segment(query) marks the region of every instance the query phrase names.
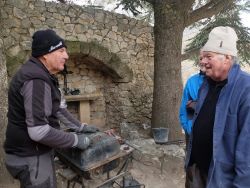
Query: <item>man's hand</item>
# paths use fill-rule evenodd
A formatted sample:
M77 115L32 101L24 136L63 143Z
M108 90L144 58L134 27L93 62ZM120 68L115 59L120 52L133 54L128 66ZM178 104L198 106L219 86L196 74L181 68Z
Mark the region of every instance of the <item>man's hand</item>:
M80 132L83 133L94 133L99 131L100 130L96 127L91 125L91 126L86 124L82 124L83 127L81 128Z
M195 111L196 103L198 102L190 100L189 100L186 105L187 115L189 120L193 119L193 116Z
M197 101L195 101L189 100L186 105L186 109L187 108L195 110L196 105Z
M78 143L77 143L76 147L82 150L84 150L88 148L90 146L91 142L89 138L85 135L81 134L77 135L78 139Z

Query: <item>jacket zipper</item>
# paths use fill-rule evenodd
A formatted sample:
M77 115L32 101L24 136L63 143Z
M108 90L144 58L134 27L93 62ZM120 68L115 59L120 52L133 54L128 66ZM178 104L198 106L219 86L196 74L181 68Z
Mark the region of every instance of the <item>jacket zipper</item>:
M36 169L35 179L37 179L39 170L39 154L37 154L37 158ZM36 150L39 151L37 144L36 146Z

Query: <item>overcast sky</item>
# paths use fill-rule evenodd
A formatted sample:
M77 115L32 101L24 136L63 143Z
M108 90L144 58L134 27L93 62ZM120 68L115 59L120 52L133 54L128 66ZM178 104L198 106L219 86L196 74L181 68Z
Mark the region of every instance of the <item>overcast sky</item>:
M244 25L249 28L250 28L250 13L243 12L241 15L243 25Z

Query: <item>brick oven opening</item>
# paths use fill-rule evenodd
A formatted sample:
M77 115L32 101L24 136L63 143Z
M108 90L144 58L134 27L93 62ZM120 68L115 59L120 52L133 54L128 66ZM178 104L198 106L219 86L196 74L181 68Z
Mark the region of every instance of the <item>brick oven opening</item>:
M65 97L68 105L68 110L78 119L82 122L90 124L94 124L100 127L105 126L106 115L105 110L105 100L104 96L105 90L112 81L112 78L104 71L108 70L104 68L99 61L92 57L85 56L79 55L70 55L70 59L67 63L67 70L69 74L67 74L67 86L69 91L74 91L79 90L76 94L72 93L68 93ZM59 82L61 88L65 87L63 75L60 75Z
M80 91L78 92L69 93L65 96L69 111L82 122L93 124L100 127L104 127L106 120L106 105L105 98L109 97L105 95L105 91L109 90L112 84L117 83L124 82L128 82L132 80L132 72L128 66L120 60L120 59L116 54L109 52L109 50L95 43L90 43L66 41L67 46L68 50L70 56L68 62L66 63L68 72L67 77L67 86L69 90L74 91ZM59 77L60 88L64 88L64 80L62 74Z

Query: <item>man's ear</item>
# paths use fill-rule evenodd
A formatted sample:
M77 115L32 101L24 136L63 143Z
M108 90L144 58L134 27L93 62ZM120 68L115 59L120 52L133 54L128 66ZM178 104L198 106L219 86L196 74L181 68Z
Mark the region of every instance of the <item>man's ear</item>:
M37 58L42 62L45 63L47 59L47 56L45 55L43 55Z
M48 57L47 54L46 54L41 57L45 60L47 60Z
M225 55L226 64L227 63L233 64L232 63L232 59L233 59L231 55Z
M231 61L232 60L232 56L230 55L225 55L226 59L229 59Z

